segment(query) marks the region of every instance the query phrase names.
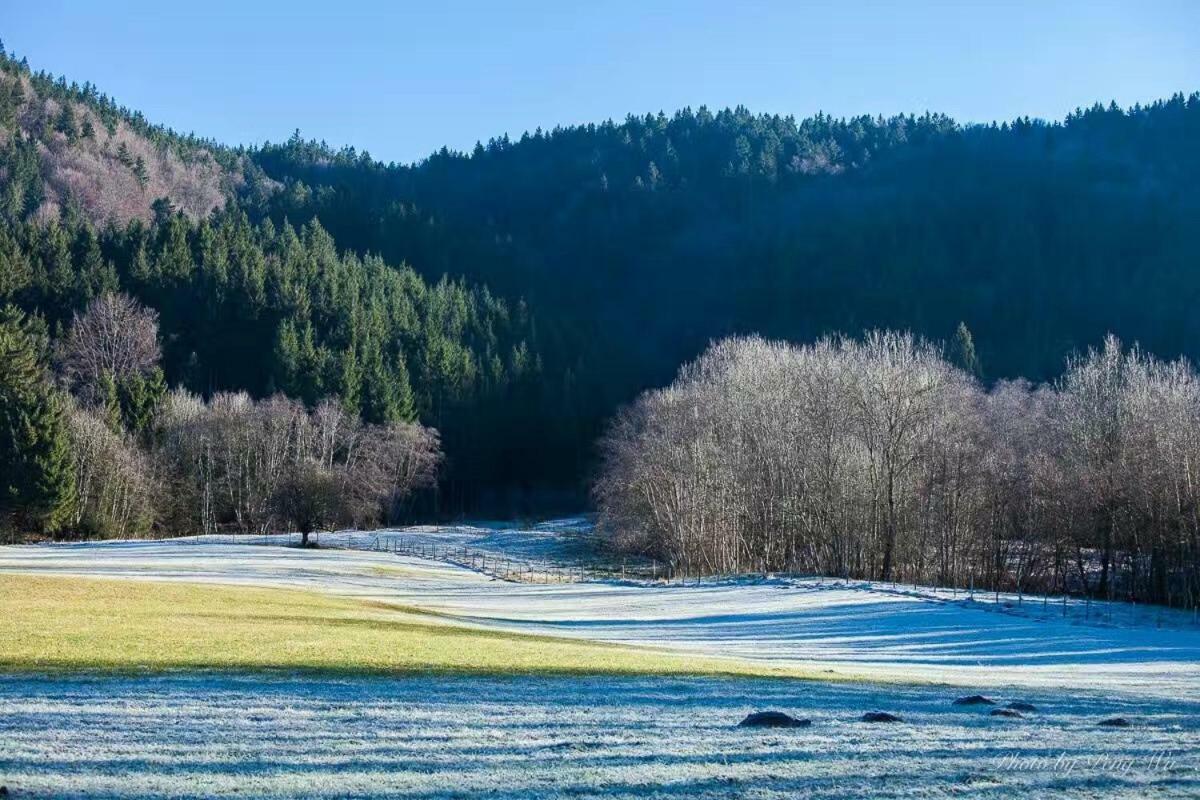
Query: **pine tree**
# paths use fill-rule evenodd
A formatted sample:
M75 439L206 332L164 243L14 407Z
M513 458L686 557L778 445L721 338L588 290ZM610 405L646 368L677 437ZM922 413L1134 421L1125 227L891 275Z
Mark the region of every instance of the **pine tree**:
M407 366L402 354L397 356L394 371L394 381L396 388L396 400L393 420L409 422L417 421L417 411Z
M118 292L119 288L119 281L114 265L103 258L98 239L91 228L84 226L76 237L75 258L78 273L77 280L81 300L85 302L102 294Z
M194 269L191 246L188 235L190 228L189 224L183 216L177 214L168 218L166 224L158 227L159 237L159 245L156 253L157 269L158 273L170 280L182 283L191 277Z
M10 306L0 312L0 525L46 531L56 529L69 516L74 500L74 478L65 415L65 400L50 383L45 366L45 331L18 310Z
M145 189L148 185L150 177L146 164L142 156L138 155L135 160L133 170L138 182L142 189Z
M294 396L299 383L300 361L301 360L299 339L294 322L286 318L279 325L277 332L273 359L275 370L273 388L286 394Z
M153 201L151 205L151 210L155 225L165 225L176 212L174 205L168 197L164 196ZM144 164L139 157L139 161L144 169Z
M0 227L0 302L25 289L29 284L31 277L27 255L22 251L20 243L11 235L7 229Z
M117 383L117 400L121 424L124 430L134 434L145 434L150 428L156 414L167 393L167 385L162 369L157 367L148 375L136 374L128 376Z
M41 234L41 272L36 277L34 282L49 307L65 310L75 304L78 299L76 295L77 279L69 236L63 226L56 221L52 221Z
M327 365L328 351L315 345L314 334L311 323L306 321L300 331L299 341L300 349L300 362L299 383L295 395L310 405L314 405L325 394L324 381Z
M0 84L0 125L12 126L17 117L17 112L23 99L23 93L17 80Z
M55 122L55 130L65 136L69 142L73 142L77 138L79 133L73 109L69 103L64 103Z
M126 142L122 141L119 145L117 151L117 159L124 166L132 168L134 161L128 146Z
M111 374L105 373L99 378L99 394L101 398L101 415L108 428L115 433L121 433L123 426L119 394L116 382Z
M364 344L362 353L361 412L364 420L376 423L414 420L416 416L415 404L407 369L401 355L390 369L375 339L368 339Z
M975 349L972 335L964 322L960 322L956 331L952 347L952 358L957 365L969 374L978 377L982 375L981 365Z
M387 422L395 419L396 397L394 387L385 367L377 342L371 338L362 343L362 368L361 414L364 420L373 423Z
M354 347L350 346L342 356L340 368L339 393L342 406L347 413L356 415L360 413L362 398L362 377Z

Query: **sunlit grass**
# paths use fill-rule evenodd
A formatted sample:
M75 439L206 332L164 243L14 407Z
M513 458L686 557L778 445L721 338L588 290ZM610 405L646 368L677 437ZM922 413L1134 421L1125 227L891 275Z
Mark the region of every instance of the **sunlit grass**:
M11 672L91 671L128 672L186 669L291 670L372 673L589 674L709 674L781 676L799 673L716 659L693 658L650 650L490 631L444 624L441 619L408 610L300 591L121 580L5 575L0 579L0 670Z

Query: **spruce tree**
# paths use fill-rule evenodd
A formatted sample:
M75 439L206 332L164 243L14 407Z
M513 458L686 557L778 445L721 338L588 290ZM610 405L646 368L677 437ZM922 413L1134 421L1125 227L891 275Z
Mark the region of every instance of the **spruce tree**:
M136 157L133 168L134 174L143 190L147 187L150 178L146 163L141 155Z
M78 135L78 129L73 109L69 104L64 103L55 122L55 130L65 136L69 142L74 142Z
M363 419L372 423L390 422L399 419L397 387L393 376L386 368L377 340L368 338L362 345L362 381L361 402Z
M362 399L362 375L353 345L342 354L340 369L339 392L342 407L346 412L357 416L360 412Z
M126 432L137 435L144 434L149 430L155 414L167 393L166 380L161 368L156 367L148 375L132 374L115 380L109 373L101 377L102 415L111 430L118 434Z
M16 308L10 306L0 311L0 525L9 526L18 531L40 532L56 529L69 515L74 499L74 478L65 413L65 399L52 386L45 367L45 331Z
M275 369L273 388L294 397L298 388L301 358L299 339L294 322L288 318L280 322L277 332L273 358Z
M403 355L398 354L393 372L394 376L395 394L394 420L409 422L417 421L417 413L409 373Z
M964 322L960 322L956 331L952 347L952 359L957 365L969 374L978 377L982 375L981 365L975 349L972 335Z

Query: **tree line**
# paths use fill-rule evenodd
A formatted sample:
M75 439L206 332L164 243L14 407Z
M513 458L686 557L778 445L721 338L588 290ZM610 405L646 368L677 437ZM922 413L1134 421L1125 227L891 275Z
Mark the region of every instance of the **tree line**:
M221 392L244 392L257 399L281 393L312 409L325 399L336 399L347 414L373 424L420 421L447 433L443 441L449 457L441 488L443 494L463 493L500 475L511 454L496 429L529 428L535 408L521 401L541 378L534 323L523 304L510 304L481 287L445 279L429 284L408 268L340 251L315 220L297 229L288 224L252 223L246 213L232 209L201 221L190 220L161 202L155 221L97 228L78 213L44 223L0 217L0 303L10 303L45 322L48 335L57 342L68 335L72 317L95 298L122 291L155 310L162 336L161 381L209 399Z
M716 338L745 333L807 343L835 331L891 328L942 339L964 318L977 335L987 378L1053 379L1067 354L1098 345L1109 330L1167 358L1200 358L1200 324L1189 299L1200 290L1196 220L1200 215L1200 94L1183 94L1128 108L1098 103L1051 122L1022 118L977 126L936 114L806 118L701 107L493 138L467 152L439 151L414 164L382 163L354 147L336 148L300 136L259 147L229 147L152 125L89 85L68 83L0 54L0 154L0 207L12 241L0 240L0 294L50 321L52 333L102 287L129 292L161 313L166 379L207 397L218 391L283 392L309 406L337 394L360 417L415 417L441 431L448 461L436 497L439 510L507 514L579 506L597 455L593 444L616 409L649 387L661 385ZM85 286L69 297L2 274L6 246L21 271L41 258L66 286L77 272ZM286 280L272 283L277 260L302 252L336 252L345 270L288 263ZM414 287L417 326L398 299L369 315L351 310L378 290L390 298L408 293ZM140 265L163 254L172 267L145 286ZM131 214L148 234L144 260L124 220ZM74 216L86 219L101 247L76 241ZM190 181L162 181L167 163L196 172ZM212 277L182 279L187 268L206 273L209 240L215 243ZM106 208L123 212L115 237ZM143 154L151 174L143 184L136 157ZM228 206L207 214L214 191ZM25 287L5 296L5 280ZM95 265L113 263L115 280Z
M158 315L125 294L103 294L72 319L66 335L52 345L44 321L9 305L0 316L0 532L13 539L28 535L125 537L158 534L210 533L225 530L260 534L281 530L298 530L307 544L309 533L336 525L369 527L399 519L415 491L432 486L442 458L437 431L403 420L364 422L337 400L327 399L311 408L279 394L257 401L243 392L219 392L206 400L181 388L168 392L161 374Z
M562 444L537 479L587 474L593 441L615 409L648 387L660 385L715 338L748 333L803 343L837 331L894 328L944 340L964 318L976 334L989 379L1024 376L1040 381L1056 376L1067 353L1099 345L1108 330L1166 357L1200 358L1200 329L1189 298L1200 289L1196 219L1200 217L1200 95L1179 95L1143 106L1096 105L1071 112L1060 122L1023 119L967 126L938 114L838 119L823 115L803 119L732 109L687 109L493 139L466 153L442 151L415 165L382 165L361 152L294 138L253 151L252 160L284 187L262 209L273 220L319 218L341 245L408 262L427 277L445 272L485 282L500 293L525 297L538 316L547 387L556 388L568 373L570 388L545 402L543 442Z
M1023 380L1000 381L986 389L976 377L979 362L970 333L962 325L949 351L908 333L874 331L859 339L832 336L803 347L754 337L723 339L681 370L672 385L645 393L618 415L602 441L603 463L593 489L602 528L618 549L657 557L686 574L795 572L1004 590L1069 592L1194 607L1200 598L1200 376L1187 360L1163 362L1110 336L1101 347L1070 358L1060 378L1037 386Z

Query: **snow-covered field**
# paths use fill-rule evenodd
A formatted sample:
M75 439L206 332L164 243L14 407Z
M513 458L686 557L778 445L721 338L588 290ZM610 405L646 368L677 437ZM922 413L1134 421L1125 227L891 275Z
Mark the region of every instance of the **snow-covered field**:
M16 797L465 797L522 798L575 796L695 798L1003 797L1007 798L1194 797L1200 794L1200 706L1193 702L1113 701L1088 694L1045 692L1020 695L1040 708L1022 719L991 718L986 709L951 706L956 692L940 688L735 679L423 678L306 681L245 676L170 676L138 679L0 678L0 779ZM812 719L809 729L763 730L735 727L748 712L767 707ZM904 723L872 724L857 721L864 711L878 709L900 714ZM1135 728L1098 728L1096 721L1115 712L1130 718Z
M308 678L293 676L180 674L157 677L0 677L0 781L17 797L536 797L540 796L685 797L1200 797L1200 631L1188 615L1054 604L826 579L739 580L686 585L636 582L512 583L450 563L365 550L285 548L195 539L0 547L0 588L5 572L180 581L298 588L427 609L451 623L629 644L799 668L822 676L866 678L867 683L701 678ZM410 529L388 535L504 556L568 563L579 557L588 532L582 524L563 537L549 527L528 531L492 526ZM1016 720L989 716L989 707L956 708L953 698L971 692L1034 703L1039 710ZM813 720L810 728L766 731L735 727L748 712L774 708ZM323 543L367 547L376 534L341 533ZM904 723L868 724L858 718L872 709L898 713ZM1128 729L1099 727L1099 720L1120 715L1133 723Z
M943 682L991 691L1004 687L1086 689L1144 697L1200 699L1200 629L1172 616L1164 626L1153 616L1111 615L1116 620L1137 619L1137 624L1106 624L1104 616L1086 621L1031 602L1018 608L927 591L826 580L731 581L697 586L600 582L542 585L500 581L455 565L386 553L345 550L316 550L181 540L0 547L0 572L6 571L245 584L302 588L426 609L450 615L463 624L645 646L801 668L822 674L875 680Z
M547 521L526 526L497 521L473 521L469 523L434 525L416 525L400 528L365 531L359 530L345 530L312 534L312 539L328 548L371 549L377 541L383 549L391 549L391 543L396 540L411 547L466 548L478 553L530 562L547 562L564 566L597 560L597 542L592 521L587 517L581 516ZM185 541L217 543L234 543L238 542L296 544L300 535L293 533L261 536L217 535L186 537Z

